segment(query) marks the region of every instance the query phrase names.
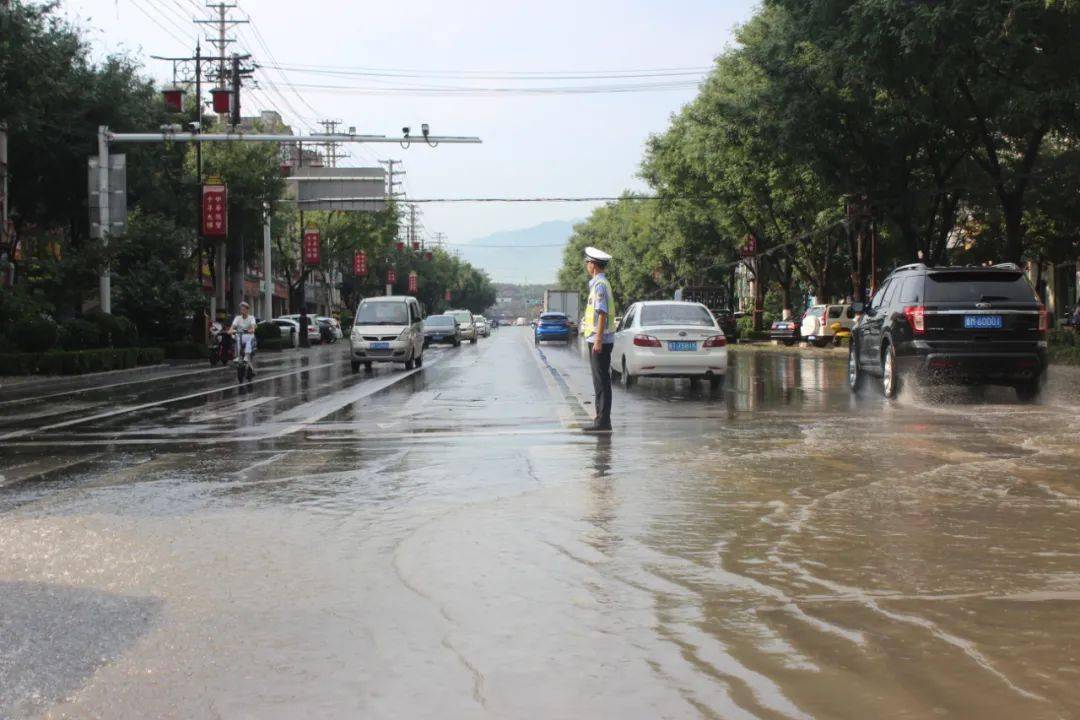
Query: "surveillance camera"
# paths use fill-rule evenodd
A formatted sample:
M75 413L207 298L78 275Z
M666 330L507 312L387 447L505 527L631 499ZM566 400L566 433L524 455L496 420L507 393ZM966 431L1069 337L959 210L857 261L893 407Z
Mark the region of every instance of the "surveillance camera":
M423 123L421 127L422 129L422 133L426 138L429 134L429 126L427 123Z
M402 132L405 137L408 137L410 133L410 127L406 126L402 128Z

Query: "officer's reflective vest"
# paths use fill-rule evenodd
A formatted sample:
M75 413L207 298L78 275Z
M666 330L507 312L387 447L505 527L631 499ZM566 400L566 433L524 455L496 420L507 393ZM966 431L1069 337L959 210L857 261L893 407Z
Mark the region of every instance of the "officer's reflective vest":
M605 277L598 279L591 285L581 329L582 336L587 338L596 332L596 313L595 309L596 295L596 287L603 283L607 291L608 307L605 329L606 333L613 332L613 319L616 315L614 298L610 284Z

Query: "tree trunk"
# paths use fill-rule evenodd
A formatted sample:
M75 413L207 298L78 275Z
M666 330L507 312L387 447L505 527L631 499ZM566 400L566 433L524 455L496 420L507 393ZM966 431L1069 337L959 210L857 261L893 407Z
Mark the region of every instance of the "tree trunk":
M1005 224L1005 245L1003 261L1020 264L1022 260L1024 235L1023 222L1023 206L1022 193L1011 193L1002 198L1002 205Z

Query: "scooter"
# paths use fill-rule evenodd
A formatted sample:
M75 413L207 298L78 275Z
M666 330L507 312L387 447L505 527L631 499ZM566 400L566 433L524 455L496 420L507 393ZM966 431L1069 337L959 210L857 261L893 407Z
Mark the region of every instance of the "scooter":
M236 345L239 350L234 361L237 373L237 381L240 383L251 380L255 375L248 356L243 350L242 335L251 333L237 333ZM254 352L254 346L251 351Z
M208 355L211 368L220 363L224 366L233 360L235 353L235 344L232 337L219 322L214 322L210 328L210 342Z

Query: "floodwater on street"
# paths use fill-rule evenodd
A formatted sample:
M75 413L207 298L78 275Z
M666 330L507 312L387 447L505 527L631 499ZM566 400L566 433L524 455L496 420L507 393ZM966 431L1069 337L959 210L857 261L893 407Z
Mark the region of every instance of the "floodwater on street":
M239 388L229 370L185 366L115 381L91 380L0 389L0 718L1055 718L1080 716L1080 373L1053 367L1047 399L1036 405L1017 404L1011 392L934 391L886 403L872 381L860 397L851 397L838 359L735 350L723 389L665 380L615 390L614 435L590 437L574 429L590 415L591 379L579 346L533 346L528 328L503 328L477 345L428 350L423 369L380 368L353 376L342 344L262 356L255 382Z

